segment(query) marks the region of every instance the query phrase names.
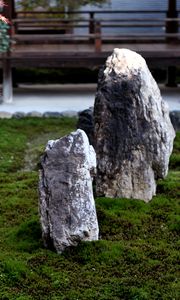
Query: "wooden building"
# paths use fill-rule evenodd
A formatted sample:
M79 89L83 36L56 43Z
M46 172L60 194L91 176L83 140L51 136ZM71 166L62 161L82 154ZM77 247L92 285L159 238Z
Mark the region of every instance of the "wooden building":
M167 67L168 71L168 81L169 85L175 85L175 74L176 66L180 66L180 36L179 27L180 21L176 0L168 0L168 5L167 10L159 11L155 8L152 10L146 10L136 11L129 8L128 11L65 11L47 11L43 10L33 11L16 11L14 0L7 0L4 8L3 13L11 22L9 32L11 39L11 51L0 54L0 66L3 70L3 102L12 102L13 97L12 90L12 68L24 67L51 68L81 67L96 68L103 64L105 60L115 47L122 48L128 48L142 54L150 67ZM128 19L123 16L128 14Z

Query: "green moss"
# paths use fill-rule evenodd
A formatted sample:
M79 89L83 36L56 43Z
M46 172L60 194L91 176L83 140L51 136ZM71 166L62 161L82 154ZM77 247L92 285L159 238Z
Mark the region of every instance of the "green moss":
M26 118L24 119L0 120L1 129L0 138L0 150L4 157L0 162L0 299L17 300L53 300L90 299L113 300L156 299L160 300L179 299L178 271L179 253L179 178L180 174L176 165L171 164L171 169L167 178L158 182L157 196L149 203L137 200L96 198L97 211L99 222L101 239L95 242L81 243L75 248L69 248L62 256L44 248L41 237L38 209L38 178L37 165L41 154L48 139L61 136L75 129L75 119L48 119ZM178 134L175 143L174 154L179 157L179 141L180 135ZM15 158L10 161L11 155Z
M28 148L32 150L34 159L34 152L36 152L36 164L38 161L37 156L42 152L43 148L48 141L49 137L54 138L58 138L70 132L75 126L76 122L76 118L45 118L47 119L39 118L23 118L18 120L16 119L9 119L11 120L1 119L0 122L0 126L1 130L0 137L0 170L7 173L11 172L15 172L25 167L26 159L25 152L29 153L28 152ZM36 143L36 147L34 144L34 140L38 139L41 141Z

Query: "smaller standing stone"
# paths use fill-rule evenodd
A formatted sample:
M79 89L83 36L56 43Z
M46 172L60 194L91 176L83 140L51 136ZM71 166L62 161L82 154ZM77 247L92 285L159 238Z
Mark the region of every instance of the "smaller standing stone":
M92 187L92 176L94 175L96 166L96 156L93 147L89 145L88 139L84 131L80 129L58 140L48 142L46 149L41 161L40 179L39 186L40 197L39 206L43 240L46 247L53 248L59 253L63 252L67 247L76 245L81 241L87 241L98 240L98 225Z

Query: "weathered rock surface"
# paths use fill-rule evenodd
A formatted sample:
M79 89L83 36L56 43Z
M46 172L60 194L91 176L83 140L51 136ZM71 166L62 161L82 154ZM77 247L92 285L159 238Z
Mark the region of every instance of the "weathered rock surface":
M88 139L84 131L80 130L80 129L58 140L48 142L45 152L41 162L42 168L40 171L40 180L39 185L40 197L39 206L42 229L42 234L45 246L50 248L54 248L60 254L66 247L77 245L78 241L90 241L98 239L98 225L92 188L92 179L96 166L96 156L93 147L89 145Z
M87 135L89 139L90 144L94 146L94 117L93 115L94 111L93 107L89 107L91 108L84 110L80 112L79 111L79 116L77 124L77 128L84 130Z
M161 97L159 89L148 68L144 59L136 53L126 49L114 49L113 54L107 59L105 67L100 71L99 76L98 88L95 101L94 113L95 123L95 137L97 160L97 178L96 182L97 190L97 195L104 195L108 197L119 197L143 199L148 202L156 192L156 179L166 177L168 170L169 157L172 151L173 141L175 135L174 130L170 121L168 109Z

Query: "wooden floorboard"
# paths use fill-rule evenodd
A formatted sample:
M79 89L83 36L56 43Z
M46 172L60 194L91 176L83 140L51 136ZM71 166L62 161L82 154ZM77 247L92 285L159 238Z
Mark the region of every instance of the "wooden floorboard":
M146 60L149 66L162 66L166 67L171 65L180 66L180 44L164 44L166 43L159 44L153 43L155 44L138 43L140 44L121 43L103 44L100 52L96 52L94 44L66 44L61 44L49 44L43 45L39 44L33 45L14 45L11 53L10 58L12 62L12 67L91 67L89 68L98 67L105 63L106 58L111 54L114 48L127 48L137 52L141 54ZM0 58L2 59L2 55Z

